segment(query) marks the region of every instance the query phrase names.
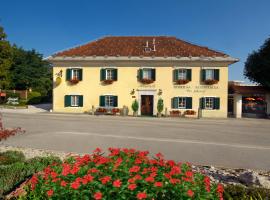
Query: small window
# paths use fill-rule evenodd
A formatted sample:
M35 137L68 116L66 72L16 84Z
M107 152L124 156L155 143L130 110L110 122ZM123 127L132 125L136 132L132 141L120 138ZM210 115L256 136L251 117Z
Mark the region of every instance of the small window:
M114 105L114 96L105 96L105 107L113 107Z
M206 69L205 72L205 80L214 80L214 70L212 69Z
M178 108L185 109L186 107L186 98L184 97L179 97L178 100Z
M115 70L111 69L106 69L106 80L113 80L113 71Z
M75 107L79 106L79 96L71 96L71 106Z
M72 69L71 72L71 79L75 80L79 80L80 72L79 74L79 69Z
M187 70L185 69L178 69L178 80L186 80L187 78Z
M214 109L214 98L212 97L205 97L205 109Z
M151 73L152 70L150 69L143 69L143 71L142 78L145 79L151 79L152 78Z

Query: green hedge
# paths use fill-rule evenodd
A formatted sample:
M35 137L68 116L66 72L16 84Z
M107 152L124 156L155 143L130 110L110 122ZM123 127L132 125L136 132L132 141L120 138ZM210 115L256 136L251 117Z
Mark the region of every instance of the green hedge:
M0 166L3 165L7 165L17 162L23 162L25 161L25 157L23 153L19 151L7 151L5 152L0 152Z
M41 102L42 98L41 93L39 92L33 91L29 93L28 96L28 104L39 104Z
M57 163L61 162L59 158L55 157L37 157L24 161L23 161L22 157L19 162L14 162L13 158L18 154L13 154L15 155L11 155L10 160L11 164L4 164L0 165L0 199L4 198L4 196L17 186L27 179L29 177L35 173L42 170L47 166L53 163L57 162Z

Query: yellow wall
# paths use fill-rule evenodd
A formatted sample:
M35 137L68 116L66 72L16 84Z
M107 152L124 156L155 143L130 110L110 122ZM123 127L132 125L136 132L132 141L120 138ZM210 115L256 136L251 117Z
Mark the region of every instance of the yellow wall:
M99 96L108 94L117 95L118 97L118 107L121 108L125 105L129 107L129 114L132 114L131 105L134 99L130 93L134 88L136 98L138 98L138 93L137 89L154 90L155 95L154 98L154 114L156 114L156 104L159 97L161 97L164 101L164 111L166 107L169 113L171 109L171 98L174 97L181 96L192 97L193 110L197 111L199 106L199 98L207 96L216 97L220 97L220 110L203 110L202 113L203 117L227 117L227 102L228 68L227 66L221 67L210 67L216 69L220 69L220 79L218 83L211 86L204 85L200 83L200 73L201 69L210 69L206 67L184 67L192 69L192 81L185 85L175 86L173 83L173 70L176 67L155 67L156 71L156 80L154 83L146 85L142 84L137 81L137 70L141 67L116 67L118 70L118 81L117 81L110 85L103 85L100 81L100 71L101 67L83 67L83 77L82 81L75 85L71 85L65 80L67 67L56 66L53 68L54 72L54 80L56 80L56 75L61 69L63 72L62 81L60 85L54 86L53 95L53 112L82 112L89 111L93 105L96 109L99 105ZM64 95L83 95L84 107L64 107ZM158 90L162 89L162 95L158 97Z

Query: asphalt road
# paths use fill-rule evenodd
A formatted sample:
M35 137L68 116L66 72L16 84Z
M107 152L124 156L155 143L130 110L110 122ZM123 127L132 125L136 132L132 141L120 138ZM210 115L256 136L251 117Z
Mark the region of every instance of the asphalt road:
M152 153L162 152L167 159L172 159L183 162L188 161L195 164L220 166L237 168L270 169L270 120L258 119L242 119L238 120L234 119L170 119L121 117L105 116L96 116L69 114L67 115L46 113L48 114L31 114L3 113L3 121L5 127L21 127L26 130L26 134L11 137L7 140L0 143L6 145L63 151L70 152L89 153L97 147L105 148L112 147L120 147L137 148L143 150L148 150Z

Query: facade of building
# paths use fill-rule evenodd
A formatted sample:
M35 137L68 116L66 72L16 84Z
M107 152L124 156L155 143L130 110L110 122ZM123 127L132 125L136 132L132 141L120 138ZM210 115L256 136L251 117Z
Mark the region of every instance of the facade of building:
M104 108L108 109L128 107L131 112L131 106L135 99L138 101L139 105L138 115L157 115L157 103L159 99L163 99L164 105L163 114L175 111L179 113L184 114L186 110L193 111L203 117L227 117L228 81L228 65L239 61L223 53L219 52L183 41L174 37L159 36L133 37L107 37L61 52L55 54L47 59L53 64L54 85L53 94L53 111L58 112L87 112L92 109Z
M238 118L246 117L257 118L266 118L270 116L270 90L265 87L256 85L247 85L240 82L232 81L230 82L229 83L229 90L228 111L229 115Z

